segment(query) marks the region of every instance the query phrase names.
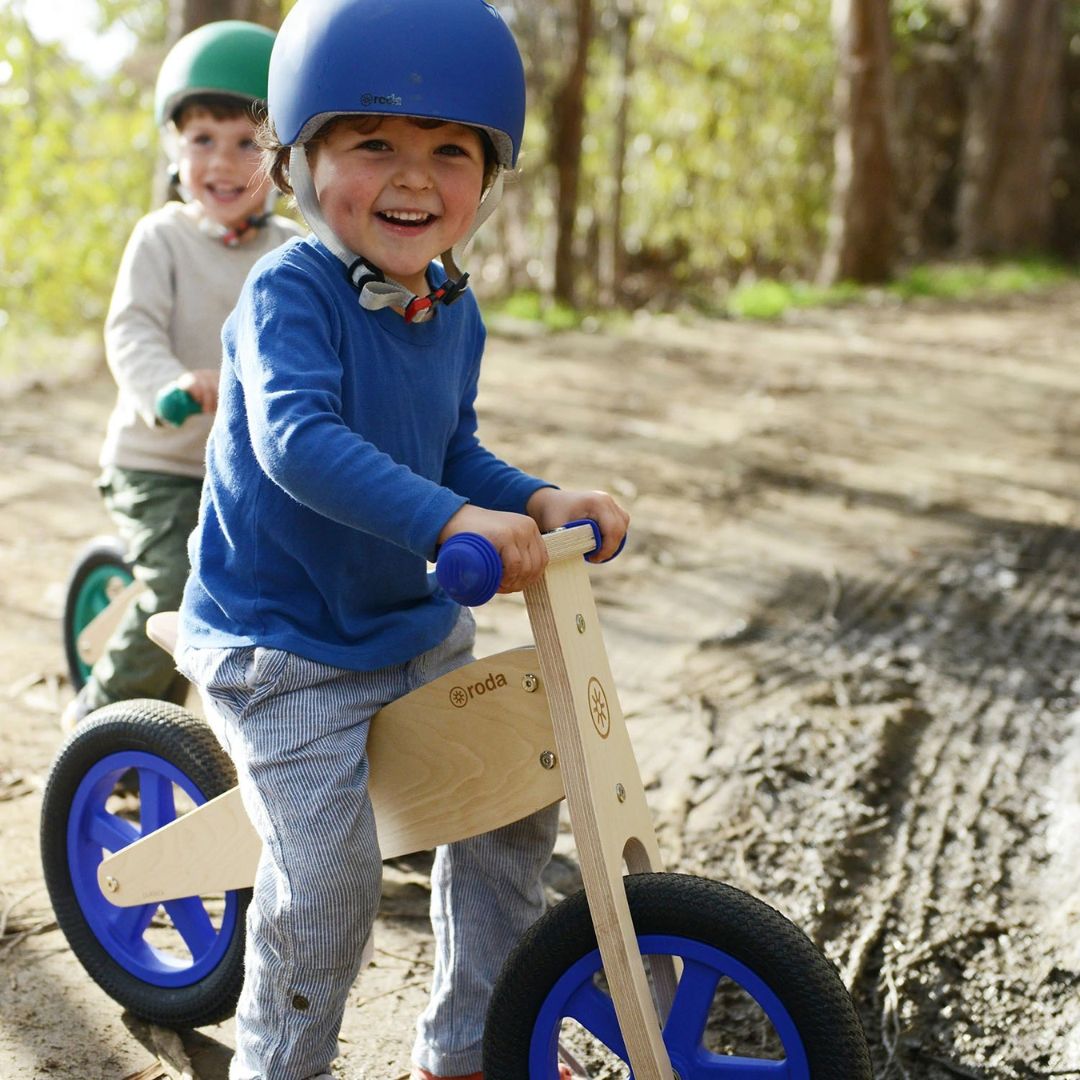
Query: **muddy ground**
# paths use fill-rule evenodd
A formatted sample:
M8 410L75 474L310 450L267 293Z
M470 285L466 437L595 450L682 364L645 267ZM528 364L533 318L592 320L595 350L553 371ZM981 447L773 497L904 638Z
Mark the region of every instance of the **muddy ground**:
M615 672L669 866L726 880L768 900L809 932L836 964L857 998L880 1079L1080 1077L1080 453L1080 286L1040 297L962 306L870 307L809 314L776 326L643 319L620 333L541 336L509 326L492 335L483 393L487 442L526 468L570 485L606 486L634 512L632 540L621 559L592 573ZM4 614L0 664L0 1078L106 1079L184 1074L222 1080L228 1064L231 1023L172 1040L127 1018L84 974L53 924L36 853L41 791L59 737L55 719L68 697L57 628L67 564L84 540L109 527L92 486L96 448L111 396L107 377L10 388L0 411L0 602ZM407 1074L411 1027L431 972L423 856L389 866L375 965L353 987L336 1077L394 1080ZM510 597L478 611L482 653L529 639L521 601ZM567 831L550 884L553 898L575 886L574 847Z

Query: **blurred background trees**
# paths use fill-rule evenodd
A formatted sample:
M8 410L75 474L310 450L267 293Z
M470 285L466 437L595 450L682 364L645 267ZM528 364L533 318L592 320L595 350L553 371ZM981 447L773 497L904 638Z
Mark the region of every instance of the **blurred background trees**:
M819 277L825 285L844 280L875 283L888 280L895 257L895 226L896 196L893 167L891 30L888 0L832 0L832 21L837 53L837 68L834 85L834 149L831 209L827 240Z
M1072 260L1080 249L1080 0L545 0L497 0L525 54L531 108L519 176L509 186L503 209L481 233L469 264L478 288L490 296L527 290L581 308L628 307L720 309L732 284L754 278L881 281L905 267L931 260L1037 254ZM134 221L150 207L159 158L149 102L158 63L169 43L204 21L242 17L275 26L291 4L277 0L95 0L101 30L120 24L132 33L132 52L117 70L99 74L31 34L26 6L50 0L11 0L0 11L0 349L37 328L61 335L99 326L120 252Z

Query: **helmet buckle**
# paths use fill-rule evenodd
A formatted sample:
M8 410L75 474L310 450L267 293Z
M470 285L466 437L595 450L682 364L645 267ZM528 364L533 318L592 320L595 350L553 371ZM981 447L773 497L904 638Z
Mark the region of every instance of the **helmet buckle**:
M438 298L433 294L424 297L414 296L411 301L407 304L404 313L405 322L411 323L422 320L426 312L431 309Z
M447 306L456 301L467 290L469 274L464 272L456 282L446 281L436 289L432 296Z

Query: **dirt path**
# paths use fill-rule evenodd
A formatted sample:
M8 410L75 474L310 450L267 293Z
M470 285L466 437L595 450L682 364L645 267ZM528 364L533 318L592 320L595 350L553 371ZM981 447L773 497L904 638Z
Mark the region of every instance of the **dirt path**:
M880 1079L1080 1077L1080 693L1079 458L1073 434L1080 425L1080 286L1040 298L988 306L832 311L775 327L644 321L622 334L534 337L505 327L492 338L483 393L487 442L527 468L571 485L607 486L632 506L635 530L625 555L593 576L616 676L671 867L723 879L765 898L806 929L834 960L859 1000ZM66 565L83 540L109 526L92 489L93 461L111 391L104 377L11 398L0 415L0 596L6 621L0 675L5 710L0 735L0 1078L155 1078L154 1060L188 1055L202 1080L225 1077L231 1024L189 1035L171 1050L130 1020L87 979L53 926L36 856L41 787L58 740L55 719L66 697L57 629ZM424 858L389 866L375 967L354 986L336 1076L382 1080L406 1075L411 1026L430 973ZM528 639L523 607L513 597L478 611L483 653ZM555 897L575 886L572 838L565 834L550 883Z

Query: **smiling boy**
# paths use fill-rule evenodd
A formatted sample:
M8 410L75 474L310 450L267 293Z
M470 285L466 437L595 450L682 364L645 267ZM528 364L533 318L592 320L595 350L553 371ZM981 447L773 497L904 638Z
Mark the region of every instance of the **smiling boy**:
M615 554L629 517L606 492L561 490L498 459L479 441L476 400L486 330L455 256L497 197L500 172L514 166L524 121L524 72L515 42L495 9L479 0L299 0L282 25L271 62L268 125L260 134L276 184L293 192L314 235L286 245L257 264L225 329L220 406L208 446L207 478L180 620L177 663L201 689L207 712L236 765L241 797L263 844L249 920L231 1080L328 1079L345 1003L379 904L381 863L368 789L367 734L379 707L471 659L473 618L436 585L426 568L441 543L466 530L491 539L503 563L502 591L523 589L543 572L547 557L541 534L582 516L597 520L604 540L595 560ZM436 959L430 1003L417 1023L414 1078L479 1077L484 1018L495 975L520 935L544 910L541 873L553 850L559 813L555 805L495 832L438 848L431 875Z
M254 138L258 119L264 113L268 66L275 34L251 23L231 21L207 24L178 41L164 61L157 82L156 113L165 145L175 159L175 176L183 201L169 203L138 221L122 257L105 326L106 358L119 389L99 458L102 471L98 484L137 578L147 586L136 603L131 604L81 690L65 709L60 725L67 732L92 711L115 701L137 698L182 699L187 689L168 656L147 638L144 624L151 613L177 608L188 571L186 541L195 524L204 468L205 445L217 400L222 324L235 302L248 272L257 259L302 230L291 221L268 213L272 187L259 173L260 155ZM203 407L181 427L163 426L154 414L158 392L175 381Z

